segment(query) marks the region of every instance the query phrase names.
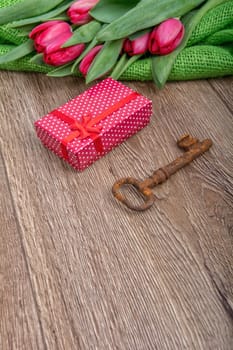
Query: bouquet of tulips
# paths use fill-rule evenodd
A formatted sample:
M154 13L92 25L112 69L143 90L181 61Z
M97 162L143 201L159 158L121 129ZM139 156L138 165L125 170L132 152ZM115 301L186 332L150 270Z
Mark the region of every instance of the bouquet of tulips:
M0 9L0 25L7 23L12 28L20 28L28 33L28 40L8 53L0 57L0 63L10 62L35 51L32 61L42 65L55 66L48 74L50 76L61 77L78 73L83 75L88 83L96 79L108 76L119 79L126 69L137 60L146 57L151 57L152 73L154 81L158 87L163 87L167 80L177 56L185 47L192 33L204 15L214 7L227 1L225 0L100 0L79 0L73 1L49 0L24 0L8 8Z

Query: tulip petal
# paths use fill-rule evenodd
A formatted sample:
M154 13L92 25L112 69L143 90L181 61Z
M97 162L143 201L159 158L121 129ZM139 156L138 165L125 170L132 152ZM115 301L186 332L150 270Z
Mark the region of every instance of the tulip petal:
M144 54L148 49L149 33L147 33L145 34L139 38L135 39L133 42L133 54L135 55Z
M151 54L157 54L159 51L159 47L157 42L155 38L153 37L151 38L150 39L149 46L149 50Z
M37 33L39 34L35 37L34 42L37 52L43 52L45 49L48 53L58 49L62 44L72 36L71 28L68 23L62 21L49 27L45 30Z
M61 48L61 47L67 40L71 38L72 34L71 32L65 32L48 42L44 50L46 54L52 53L52 52L56 51Z
M83 59L80 64L79 67L80 72L85 76L87 74L91 64L94 59L101 49L102 49L103 45L99 45L90 50L89 52Z
M70 21L74 24L79 25L86 24L92 20L92 17L87 13L81 14L77 13L73 13L69 15L70 19Z
M75 24L79 25L88 23L89 22L93 19L92 18L89 14L89 11L96 5L99 0L79 0L70 6L69 10L67 12L68 16L69 16L72 23Z
M34 40L37 35L41 32L56 24L63 22L61 21L58 20L54 21L50 21L43 23L39 25L34 28L33 29L29 34L29 37Z
M149 50L152 54L165 55L171 53L181 42L183 38L184 34L184 27L181 21L177 19L173 18L170 18L161 23L159 26L155 27L150 36L149 43Z
M71 5L69 11L72 10L77 11L82 14L83 13L90 11L97 3L100 0L80 0Z
M57 66L59 66L67 63L72 61L78 57L83 51L85 47L85 45L83 44L79 44L66 48L60 49L56 51L49 54L44 53L44 62L50 65Z
M159 25L156 32L156 38L159 46L166 46L173 42L179 34L183 27L182 23L179 20L175 19L168 19Z
M132 42L128 39L126 39L123 46L123 51L129 54L130 56L130 52L131 54L133 50L132 46Z
M133 40L131 40L127 39L124 44L124 49L123 47L124 52L128 53L129 56L138 55L144 54L148 49L148 46L150 35L149 31L141 36Z
M179 46L179 45L181 42L184 36L185 32L185 30L183 26L182 27L182 28L178 35L177 36L174 42L174 46L176 47Z

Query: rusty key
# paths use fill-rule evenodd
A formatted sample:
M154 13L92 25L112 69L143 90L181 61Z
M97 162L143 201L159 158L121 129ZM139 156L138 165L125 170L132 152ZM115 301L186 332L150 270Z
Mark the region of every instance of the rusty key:
M129 208L136 211L144 211L150 208L153 204L155 200L155 197L152 191L152 188L164 182L172 175L182 168L190 163L195 159L207 151L212 146L212 142L210 139L206 139L200 142L198 139L186 134L181 137L177 142L178 147L184 150L185 153L169 164L164 167L160 168L154 172L151 176L147 178L143 181L140 181L134 178L130 177L123 178L119 180L113 185L112 190L114 197L124 204ZM143 204L139 206L134 205L130 203L128 199L120 192L121 187L125 185L130 185L134 186L139 193L142 194L145 200Z

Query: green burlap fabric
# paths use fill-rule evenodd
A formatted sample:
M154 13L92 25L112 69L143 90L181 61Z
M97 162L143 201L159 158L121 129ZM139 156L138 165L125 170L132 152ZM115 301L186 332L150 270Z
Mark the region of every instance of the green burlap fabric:
M207 78L226 76L233 74L233 0L229 0L213 9L206 14L196 28L191 37L186 48L180 53L176 60L168 80L185 80ZM0 27L0 55L5 53L25 41L28 38L22 35L22 31L8 28L6 24ZM151 61L149 57L138 61L131 65L121 78L123 80L152 80L151 65ZM0 65L0 69L19 71L32 71L46 73L55 68L46 65L42 66L30 62L31 54L25 57L16 61ZM0 0L0 7L9 6L7 5L22 1L24 0Z

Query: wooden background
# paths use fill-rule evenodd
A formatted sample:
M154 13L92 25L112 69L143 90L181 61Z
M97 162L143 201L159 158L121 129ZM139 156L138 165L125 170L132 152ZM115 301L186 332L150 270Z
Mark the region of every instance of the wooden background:
M81 79L74 78L52 79L43 75L6 72L0 72L0 109L1 127L0 192L1 196L0 223L0 349L99 350L157 350L195 349L212 350L233 350L233 203L232 199L233 139L233 78L216 80L170 83L161 92L150 83L125 83L153 100L154 114L150 125L83 172L78 173L42 146L35 134L33 122L44 114L84 91L86 87ZM143 178L180 155L175 142L186 131L200 138L212 138L214 145L210 151L174 176L166 183L154 190L158 199L154 207L144 213L137 213L127 210L112 197L111 187L119 177L133 175L138 178Z

